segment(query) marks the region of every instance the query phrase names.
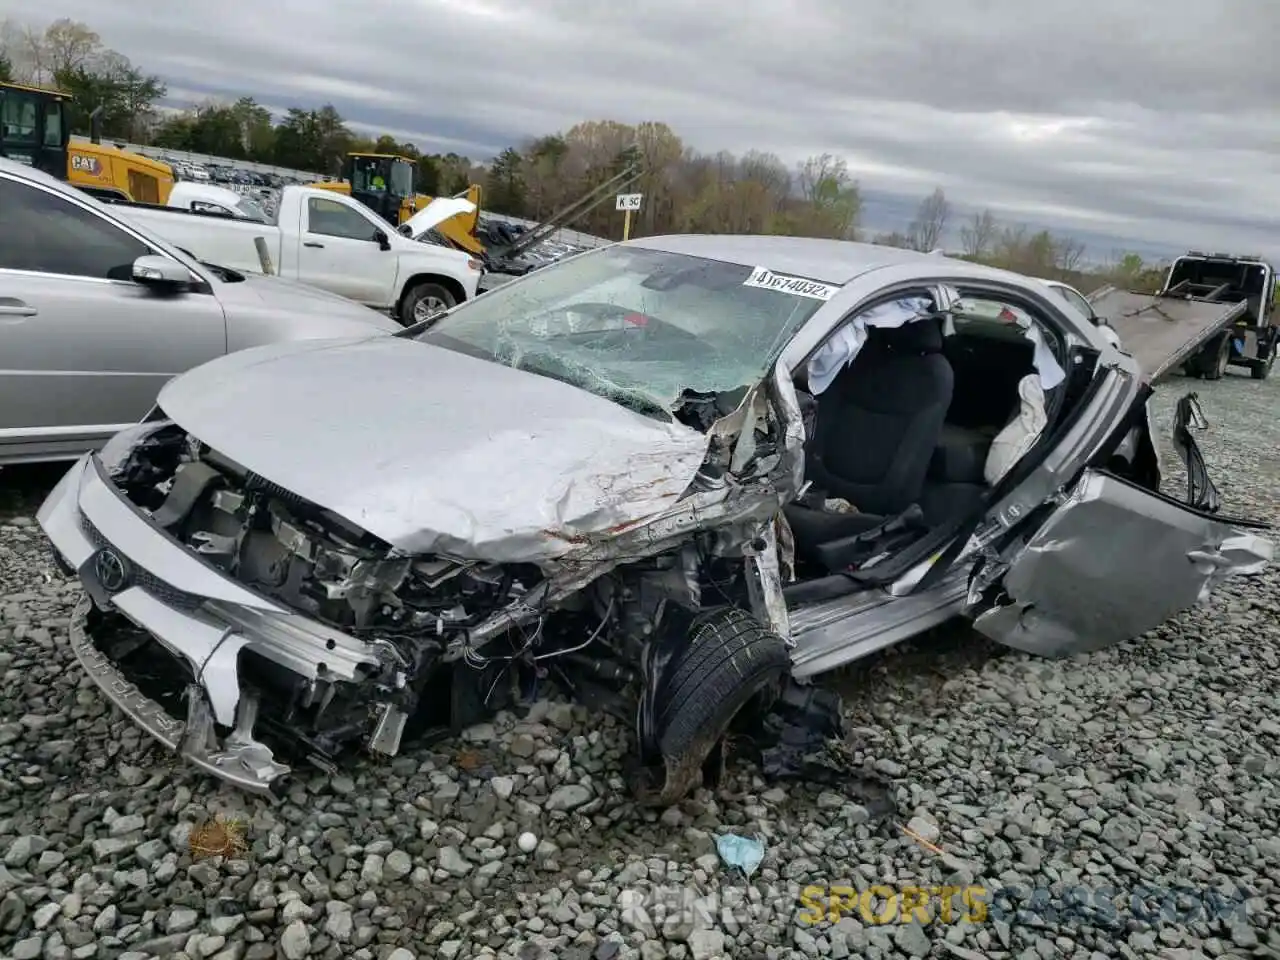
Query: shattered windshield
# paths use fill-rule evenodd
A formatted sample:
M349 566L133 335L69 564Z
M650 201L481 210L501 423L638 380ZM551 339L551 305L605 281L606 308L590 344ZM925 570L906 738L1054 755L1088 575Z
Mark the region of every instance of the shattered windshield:
M416 339L564 381L643 412L670 415L686 393L713 394L752 385L763 377L796 330L823 304L821 299L754 285L752 267L679 254L615 245L539 269L520 282L493 290L443 316Z

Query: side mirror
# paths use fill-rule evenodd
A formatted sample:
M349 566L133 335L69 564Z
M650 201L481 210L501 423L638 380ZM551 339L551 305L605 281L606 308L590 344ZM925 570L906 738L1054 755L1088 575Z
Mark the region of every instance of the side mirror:
M160 290L176 293L188 290L192 279L190 271L181 263L159 255L144 255L136 259L132 266L131 277L134 282Z
M378 244L381 250L385 251L390 250L391 246L388 235L382 229L376 229L374 235L374 239Z

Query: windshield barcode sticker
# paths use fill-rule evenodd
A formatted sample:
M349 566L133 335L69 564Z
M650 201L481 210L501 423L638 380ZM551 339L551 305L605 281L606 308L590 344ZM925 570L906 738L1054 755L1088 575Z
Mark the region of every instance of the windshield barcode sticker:
M826 301L830 299L840 288L835 286L801 278L776 274L764 267L756 267L743 285L753 287L775 290L797 296Z

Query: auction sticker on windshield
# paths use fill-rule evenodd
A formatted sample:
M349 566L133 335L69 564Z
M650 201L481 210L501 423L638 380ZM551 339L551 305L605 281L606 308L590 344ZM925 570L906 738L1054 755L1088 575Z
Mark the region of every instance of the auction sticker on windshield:
M824 301L828 300L840 289L839 287L802 278L776 274L764 267L755 267L743 286L775 290L795 295Z

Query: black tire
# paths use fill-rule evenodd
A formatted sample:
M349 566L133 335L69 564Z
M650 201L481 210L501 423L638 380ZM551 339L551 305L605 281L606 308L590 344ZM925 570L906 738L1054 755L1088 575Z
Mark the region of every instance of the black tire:
M414 286L407 291L402 299L398 313L399 322L406 327L410 326L423 318L416 315L420 304L426 304L435 301L446 310L457 304L457 298L441 284L425 282Z
M1250 371L1252 379L1262 381L1267 380L1275 363L1276 355L1276 349L1274 346L1268 356L1265 360L1254 361L1250 366Z
M698 618L690 626L687 645L678 657L669 665L657 709L656 726L664 769L644 771L634 786L640 803L665 807L677 802L702 783L702 768L740 710L755 698L765 698L777 689L790 667L790 656L784 642L748 612L737 608L722 608Z
M1229 365L1231 343L1229 337L1223 336L1216 344L1216 350L1211 349L1206 351L1202 367L1204 379L1212 381L1220 380L1225 375Z

